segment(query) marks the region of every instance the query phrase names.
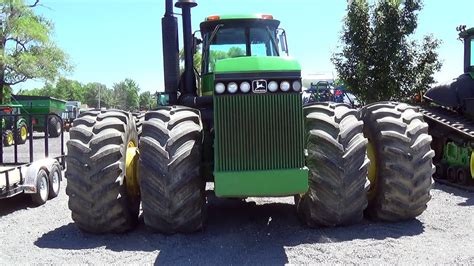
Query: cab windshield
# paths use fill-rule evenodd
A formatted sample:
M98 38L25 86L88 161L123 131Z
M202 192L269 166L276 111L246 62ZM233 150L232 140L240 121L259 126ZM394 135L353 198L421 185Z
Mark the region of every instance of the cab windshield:
M214 35L211 33L206 34L204 46L209 46L209 51L206 56L205 65L203 69L205 73L213 72L216 62L223 59L247 56L279 56L277 47L276 46L274 33L269 28L263 27L233 27L231 28L219 28L215 30Z

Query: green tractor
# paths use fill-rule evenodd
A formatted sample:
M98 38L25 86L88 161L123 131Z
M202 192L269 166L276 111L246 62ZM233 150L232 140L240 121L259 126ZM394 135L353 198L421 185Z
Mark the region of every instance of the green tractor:
M206 182L213 182L216 197L228 198L294 196L297 213L302 222L312 227L349 225L360 222L366 214L375 219L385 221L398 221L415 218L424 211L429 200L434 169L428 128L417 108L404 104L385 102L369 105L357 111L344 104L318 103L303 107L301 92L301 68L297 61L289 57L285 31L279 28L279 21L268 14L211 16L200 24L201 40L191 33L191 8L197 5L193 0L179 0L175 6L182 9L185 72L179 77L178 38L177 18L173 14L173 0L166 0L166 12L162 20L165 92L160 96L162 107L146 113L138 140L136 118L128 112L103 110L82 113L71 129L68 144L67 169L69 205L74 222L82 230L95 233L124 232L134 227L138 220L140 202L142 204L144 223L154 231L169 234L202 230L206 215ZM202 49L202 70L193 69L193 57L201 43Z
M4 104L0 106L0 115L2 130L2 141L4 147L13 145L16 141L17 144L23 144L26 142L28 135L28 131L27 122L25 118L20 116L22 106L15 104ZM16 115L16 127L14 126L15 120ZM15 131L16 129L16 135Z
M436 168L435 179L439 182L455 186L474 191L474 28L466 29L465 24L457 28L459 35L459 39L463 41L464 45L464 71L460 76L450 81L433 87L426 92L424 96L425 103L422 110L429 125L430 133L433 137L432 145L436 154L434 161Z

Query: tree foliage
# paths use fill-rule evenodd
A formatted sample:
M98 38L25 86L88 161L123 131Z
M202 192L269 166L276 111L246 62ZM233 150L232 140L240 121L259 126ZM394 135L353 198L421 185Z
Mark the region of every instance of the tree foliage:
M152 96L151 92L148 91L142 92L139 97L139 102L140 110L151 110L156 108L157 106L157 99Z
M39 4L39 0L34 1L34 3L27 4L24 0L0 0L0 102L4 99L3 93L4 89L8 90L11 86L25 81L31 79L43 79L51 81L58 77L63 70L70 70L66 54L53 43L51 39L53 28L53 23L41 16L34 13L32 9Z
M135 111L139 109L139 93L140 89L137 83L131 79L126 79L113 85L113 90L112 107L125 110Z
M369 103L384 100L391 100L406 101L418 92L426 90L434 81L433 76L434 72L440 70L441 66L437 51L441 42L431 35L425 36L420 43L410 38L413 34L417 27L417 16L422 7L421 0L380 0L373 6L369 6L367 0L354 0L349 2L341 39L343 46L341 51L334 54L332 59L340 78L351 91L360 98L363 103Z
M96 82L84 84L74 80L60 78L55 84L47 83L41 88L19 91L18 94L40 96L48 96L64 100L79 101L93 108L103 107L108 108L116 108L131 111L135 111L142 107L145 109L156 108L156 104L150 92L144 92L139 97L139 86L133 79L126 79L120 82L114 84L112 89L108 89L106 85Z

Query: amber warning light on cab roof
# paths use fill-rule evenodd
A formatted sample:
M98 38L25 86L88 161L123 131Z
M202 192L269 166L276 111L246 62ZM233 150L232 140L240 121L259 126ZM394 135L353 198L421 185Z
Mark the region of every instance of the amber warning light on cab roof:
M259 18L264 19L271 20L273 19L273 15L267 14L259 14L255 16L255 18ZM206 21L211 21L220 20L221 18L221 16L217 15L211 15L206 18ZM224 18L225 20L225 17Z

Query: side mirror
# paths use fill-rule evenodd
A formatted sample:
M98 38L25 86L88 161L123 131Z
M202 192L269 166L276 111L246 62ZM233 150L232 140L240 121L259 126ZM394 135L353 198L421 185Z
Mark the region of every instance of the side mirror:
M192 53L193 55L197 53L198 49L198 46L203 43L202 39L200 39L195 36L197 32L200 32L198 31L197 31L193 33L192 40Z
M288 56L289 54L287 41L286 34L285 30L281 29L278 29L279 33L279 42L281 46L281 50L287 54Z

